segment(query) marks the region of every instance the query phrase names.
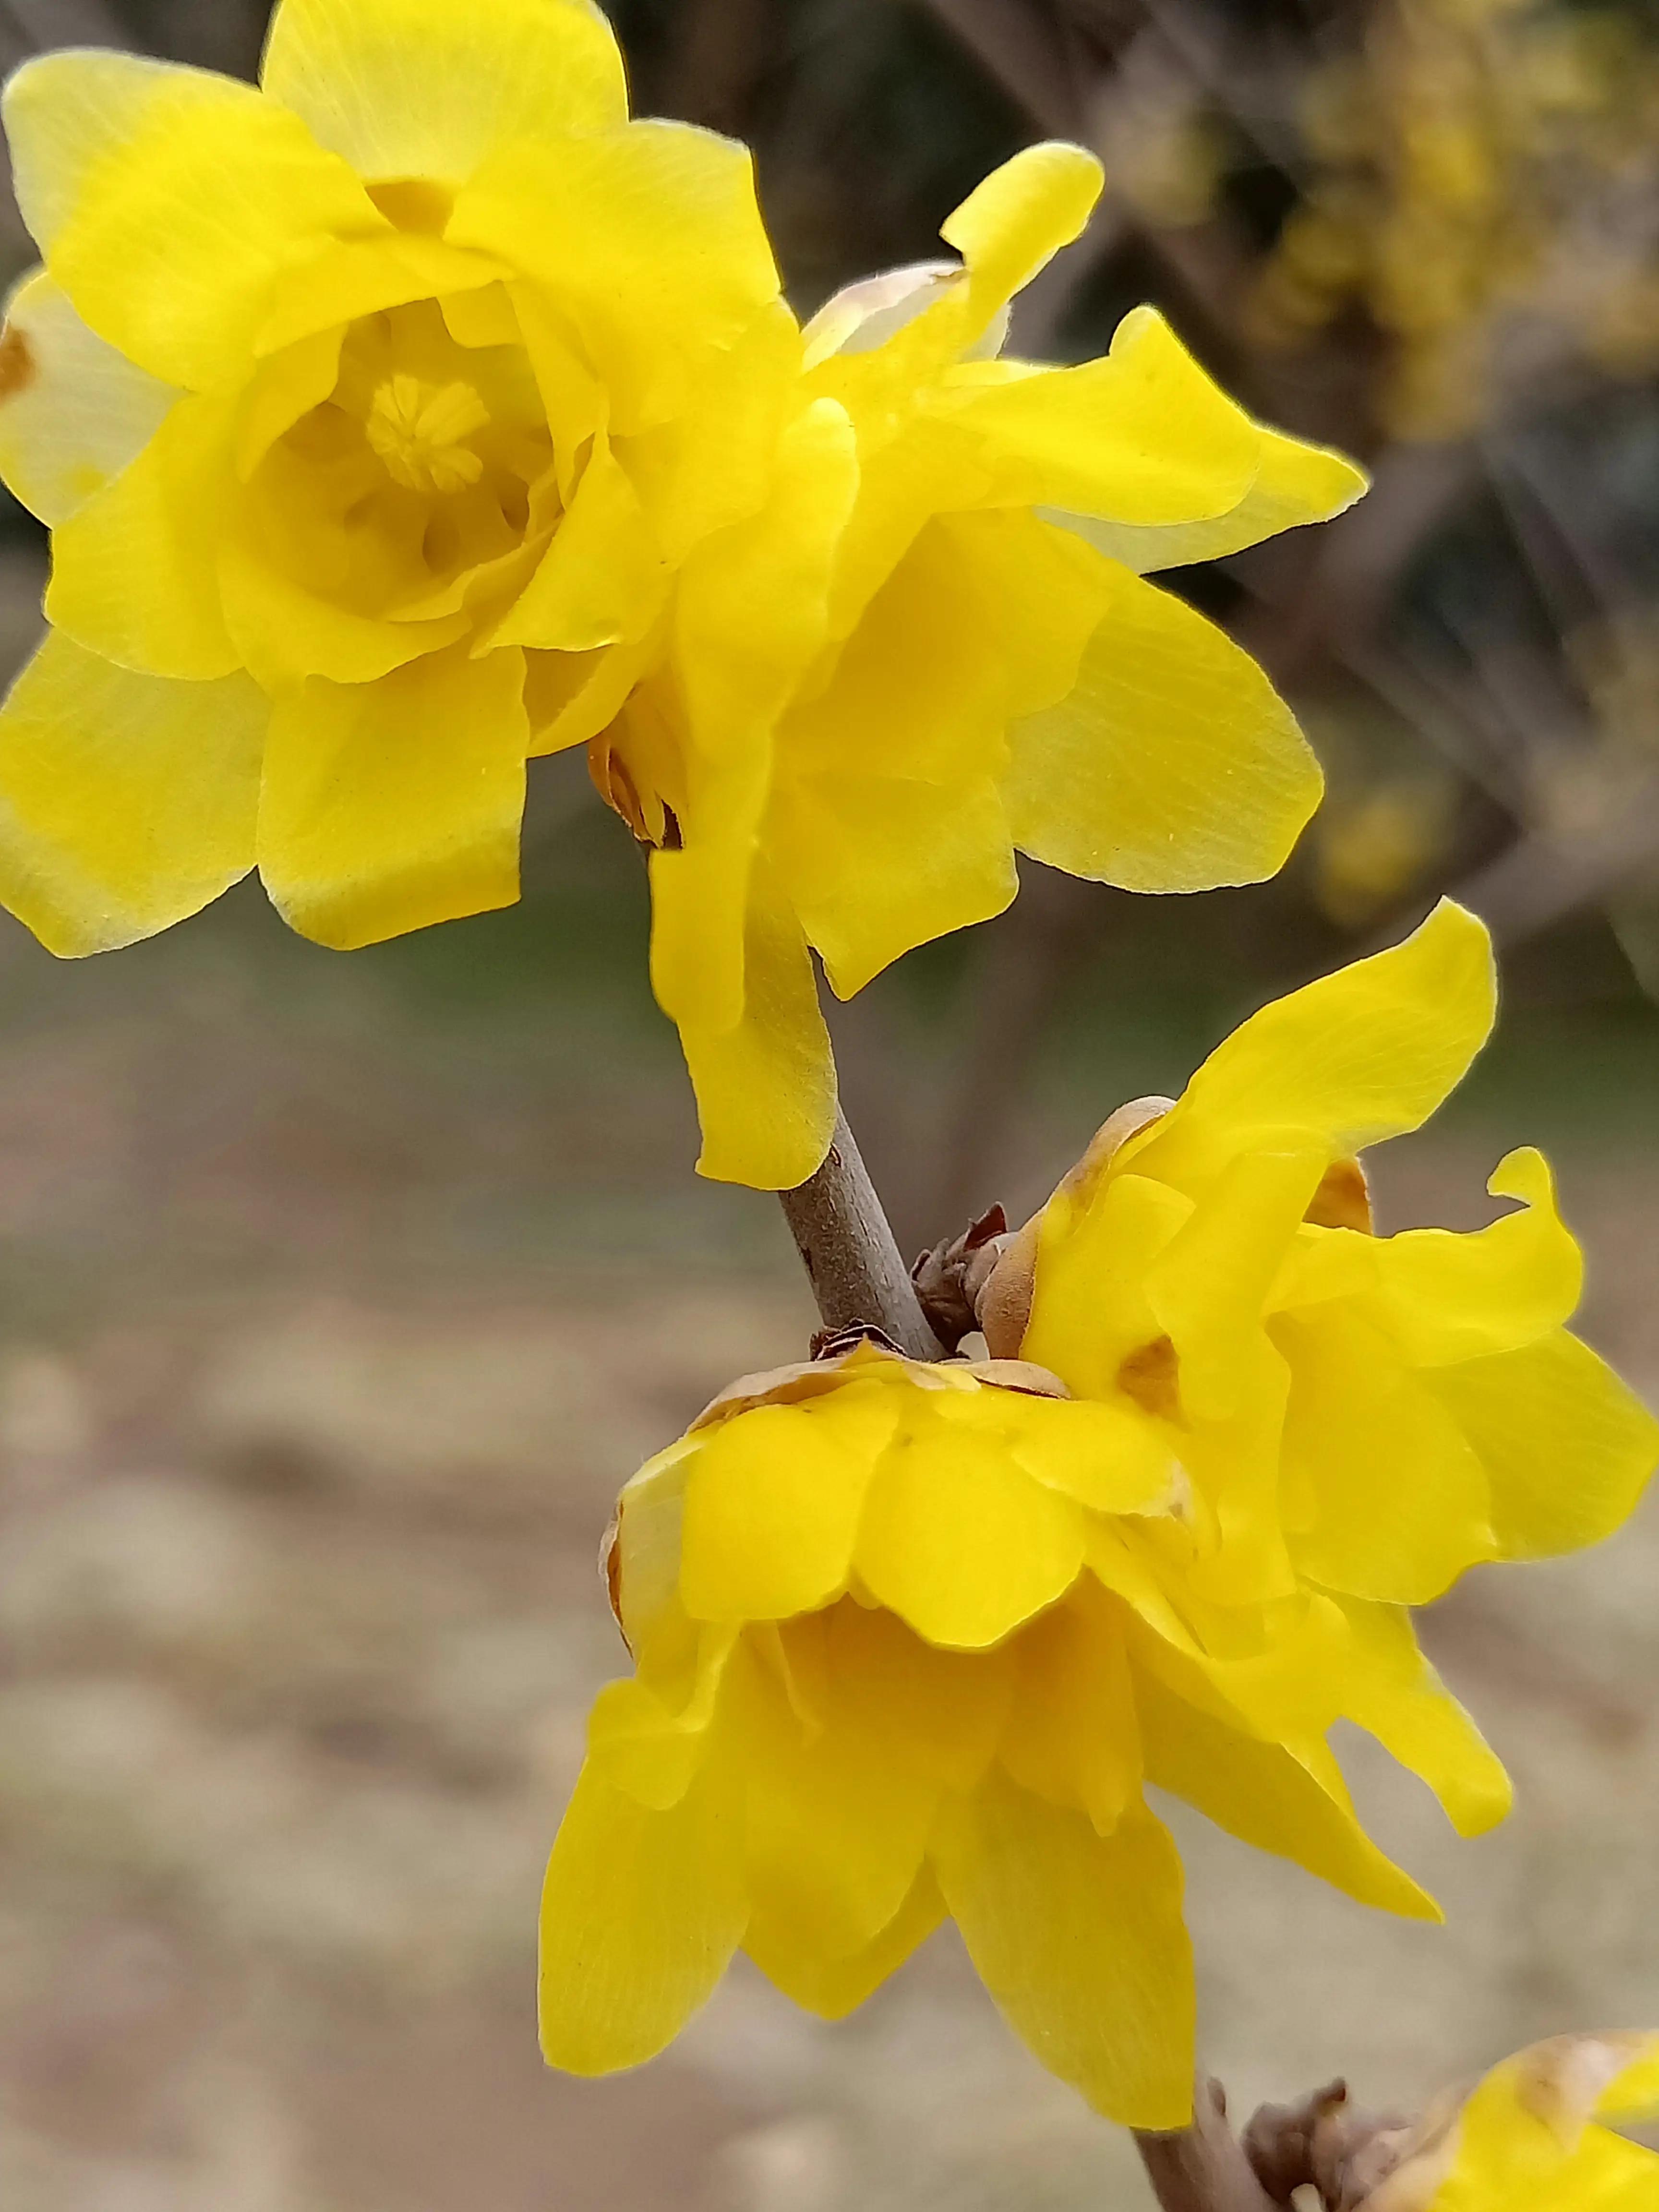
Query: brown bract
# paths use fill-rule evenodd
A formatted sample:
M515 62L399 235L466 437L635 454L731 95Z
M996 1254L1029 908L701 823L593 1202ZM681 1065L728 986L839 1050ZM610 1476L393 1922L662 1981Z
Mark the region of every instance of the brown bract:
M996 1262L984 1279L976 1304L977 1320L994 1358L1016 1356L1030 1317L1042 1216L1041 1211L1003 1243ZM1176 1102L1154 1094L1132 1101L1118 1108L1098 1129L1083 1156L1063 1178L1055 1194L1083 1198L1123 1145L1170 1112Z

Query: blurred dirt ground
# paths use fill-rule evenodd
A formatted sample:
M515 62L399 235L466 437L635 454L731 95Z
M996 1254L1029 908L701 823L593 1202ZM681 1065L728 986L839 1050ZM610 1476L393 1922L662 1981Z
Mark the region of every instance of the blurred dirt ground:
M797 1355L811 1317L769 1200L690 1182L691 1123L672 1041L641 995L638 903L607 888L617 848L574 784L553 779L538 799L527 909L343 962L288 939L250 893L158 944L79 968L57 966L8 923L0 936L0 2202L5 2212L1060 2212L1144 2202L1132 2154L1016 2047L944 1936L848 2024L817 2026L740 1970L672 2054L636 2075L595 2086L546 2075L533 2044L532 1947L539 1867L579 1759L586 1704L622 1659L594 1572L595 1547L618 1483L732 1374ZM1205 2052L1242 2106L1346 2071L1370 2099L1406 2100L1544 2032L1659 2019L1658 1518L1612 1545L1565 1566L1478 1577L1428 1621L1428 1640L1516 1772L1520 1809L1493 1838L1456 1844L1419 1786L1359 1750L1354 1771L1380 1833L1447 1902L1447 1929L1396 1926L1182 1819L1203 1975ZM1380 1187L1391 1220L1482 1218L1484 1173L1511 1142L1555 1139L1567 1207L1594 1255L1589 1333L1650 1389L1659 1388L1659 1022L1608 1056L1534 1038L1555 1090L1489 1085L1442 1135L1384 1158ZM1179 1078L1182 1038L1079 1039L1011 1133L1010 1197L1032 1199L1117 1096ZM866 1097L908 1002L890 997L847 1054ZM919 1092L896 1118L925 1129L933 1102Z

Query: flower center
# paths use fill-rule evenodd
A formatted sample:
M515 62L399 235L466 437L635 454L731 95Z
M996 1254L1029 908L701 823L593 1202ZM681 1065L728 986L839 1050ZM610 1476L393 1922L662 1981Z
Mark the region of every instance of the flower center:
M459 380L438 386L406 372L389 377L374 392L365 426L368 441L394 481L411 490L452 494L477 484L483 473L483 461L466 441L489 425L492 416L472 384Z

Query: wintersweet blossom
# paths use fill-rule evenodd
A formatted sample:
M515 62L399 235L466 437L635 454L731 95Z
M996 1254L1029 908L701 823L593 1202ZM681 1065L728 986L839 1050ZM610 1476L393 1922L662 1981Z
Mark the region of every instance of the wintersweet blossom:
M1397 2166L1365 2200L1365 2212L1654 2212L1659 2206L1659 2154L1613 2131L1614 2126L1659 2118L1659 2033L1563 2036L1532 2047L1494 2068L1466 2099L1431 2117Z
M1509 1153L1487 1185L1517 1207L1473 1234L1430 1228L1375 1236L1360 1150L1419 1127L1459 1082L1489 1033L1496 1004L1491 942L1478 919L1448 901L1407 941L1270 1005L1243 1024L1201 1066L1178 1103L1149 1099L1108 1124L1090 1153L1000 1259L980 1300L991 1347L1052 1368L1075 1394L1150 1420L1186 1470L1195 1589L1224 1603L1318 1588L1343 1603L1388 1608L1432 1600L1473 1564L1557 1555L1600 1540L1627 1518L1659 1456L1659 1425L1601 1359L1565 1327L1582 1293L1581 1252L1558 1215L1549 1168L1530 1147Z
M944 227L959 260L854 286L802 330L781 299L744 149L688 125L630 119L617 43L592 0L282 0L258 87L109 52L52 53L13 79L5 107L20 203L46 264L15 293L0 363L0 473L54 532L48 638L0 715L0 898L62 955L124 945L192 914L254 867L294 927L342 949L514 901L527 757L586 744L600 791L653 849L653 982L684 1036L705 1128L704 1171L767 1186L799 1182L823 1156L835 1089L808 945L844 994L909 946L998 911L1015 895L1014 851L1138 890L1183 890L1272 873L1318 799L1319 775L1285 708L1243 653L1140 572L1225 553L1346 506L1363 482L1346 461L1257 426L1218 392L1152 313L1131 315L1105 359L1061 370L997 358L1009 300L1087 221L1100 171L1078 148L1035 147L990 177Z
M1143 1786L1169 1790L1249 1843L1296 1861L1364 1903L1430 1918L1438 1909L1364 1833L1325 1736L1341 1716L1371 1729L1434 1784L1466 1831L1500 1818L1510 1800L1503 1769L1419 1654L1404 1613L1305 1591L1245 1606L1211 1604L1192 1589L1187 1486L1171 1432L1133 1405L1071 1401L1054 1377L1022 1363L920 1364L866 1342L842 1355L736 1385L623 1491L610 1558L612 1595L637 1671L602 1692L591 1719L586 1761L551 1856L542 1913L541 2033L550 2062L586 2074L646 2060L674 2037L741 1947L787 1996L830 2019L855 2008L949 1915L1008 2021L1043 2063L1118 2121L1153 2129L1184 2124L1191 2107L1194 1996L1179 1857Z

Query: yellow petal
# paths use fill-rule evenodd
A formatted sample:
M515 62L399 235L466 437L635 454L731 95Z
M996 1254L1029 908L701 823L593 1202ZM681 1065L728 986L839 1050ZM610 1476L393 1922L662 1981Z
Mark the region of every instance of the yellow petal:
M1004 913L1018 894L1018 882L1002 793L992 778L966 776L951 787L915 779L849 775L841 778L793 779L781 794L773 828L780 866L786 871L795 903L836 998L848 1000L906 951Z
M698 356L732 342L777 296L778 279L755 197L751 162L743 147L682 123L646 122L547 148L521 143L493 155L459 195L447 235L451 242L495 253L553 292L573 319L611 398L613 434L630 434L673 414L692 386Z
M1457 1421L1418 1375L1405 1368L1389 1340L1357 1312L1339 1305L1283 1317L1274 1323L1273 1337L1290 1364L1292 1381L1283 1439L1286 1495L1307 1501L1305 1511L1291 1510L1291 1550L1301 1571L1332 1589L1391 1602L1421 1604L1442 1594L1468 1565L1497 1555L1491 1484Z
M759 312L732 343L707 355L689 386L683 413L629 441L629 465L655 534L671 563L678 564L709 535L760 510L777 485L776 465L787 419L800 404L801 333L786 303L777 299Z
M682 1021L681 1039L696 1098L703 1139L697 1171L706 1176L765 1189L796 1188L816 1171L829 1148L836 1112L836 1079L809 951L800 926L763 871L751 880L743 955L744 1013L737 1027L716 1030Z
M1281 866L1319 799L1323 780L1291 714L1250 658L1194 610L1120 568L1102 566L1110 589L1105 614L1085 651L1075 688L1061 703L1016 726L1005 789L1015 842L1022 850L1067 872L1141 891L1188 891L1267 878Z
M373 684L347 687L317 681L278 702L274 711L258 818L258 866L272 901L294 928L335 949L352 949L439 921L511 904L516 900L527 726L522 703L523 657L507 651L476 662L459 650L418 662Z
M769 1948L779 1959L802 1961L847 1955L872 1943L902 1907L919 1874L939 1796L939 1785L899 1733L882 1725L880 1710L837 1680L833 1666L825 1674L825 1702L810 1729L791 1711L778 1684L765 1682L743 1717L747 1787L744 1830L746 1882Z
M1121 323L1109 356L1073 368L1043 371L1010 381L959 384L933 404L987 443L998 501L1052 507L1152 527L1225 515L1239 507L1258 475L1261 439L1255 427L1200 368L1156 311L1141 307Z
M1514 1796L1506 1771L1465 1710L1449 1692L1417 1645L1410 1614L1405 1609L1344 1600L1342 1603L1360 1665L1346 1674L1343 1708L1346 1716L1370 1732L1402 1765L1429 1784L1460 1836L1483 1834L1508 1814Z
M244 664L227 627L216 562L218 537L233 483L230 410L219 400L187 398L177 403L138 457L77 509L54 533L52 575L45 600L47 617L90 651L143 672L191 681L228 676Z
M1287 1251L1328 1163L1322 1147L1252 1152L1235 1159L1147 1272L1146 1295L1160 1328L1171 1339L1180 1359L1180 1402L1188 1415L1201 1419L1225 1419L1243 1402L1260 1352L1266 1304Z
M1098 611L1096 565L1069 553L1063 537L1025 515L942 518L924 528L865 611L829 680L789 714L780 737L777 793L767 834L836 994L849 997L905 950L1002 911L1018 890L1008 823L998 786L1006 759L1010 719L1066 690Z
M1015 1642L1016 1687L1000 1748L1001 1763L1017 1784L1053 1804L1082 1809L1102 1836L1109 1833L1139 1796L1142 1776L1141 1748L1121 1608L1091 1587L1033 1623Z
M1117 1403L1029 1399L1021 1402L1019 1422L1011 1431L1008 1447L1022 1468L1035 1479L1059 1491L1093 1512L1135 1515L1166 1508L1174 1492L1176 1471L1170 1431L1134 1406Z
M1577 1306L1584 1273L1579 1247L1559 1219L1550 1169L1537 1151L1526 1147L1508 1156L1487 1182L1492 1194L1519 1199L1523 1206L1480 1231L1462 1235L1434 1229L1406 1231L1374 1243L1379 1286L1375 1307L1410 1363L1437 1367L1520 1347L1559 1327Z
M963 1804L942 1831L933 1854L941 1890L980 1976L1017 2033L1049 2070L1080 2090L1092 2106L1121 2124L1145 2129L1179 2129L1191 2116L1194 2009L1190 1948L1182 1917L1182 1864L1166 1830L1143 1806L1133 1807L1103 1838L1084 1814L1056 1808L1006 1782L993 1780Z
M491 636L490 643L574 653L641 638L653 624L665 595L670 578L632 483L601 429L580 484L533 578Z
M574 2073L594 2075L641 2063L665 2047L711 1993L743 1937L748 1911L741 1870L741 1812L730 1779L714 1761L669 1811L651 1811L585 1768L551 1853L541 1908L539 1991L542 2049L550 2064Z
M1431 1899L1370 1841L1359 1822L1339 1771L1322 1746L1293 1747L1255 1741L1178 1698L1152 1674L1139 1670L1135 1681L1149 1780L1178 1796L1241 1840L1302 1866L1358 1901L1412 1917L1437 1920L1442 1917Z
M898 1422L898 1395L871 1381L851 1385L805 1405L762 1406L724 1424L709 1436L691 1466L686 1492L681 1593L690 1613L709 1621L781 1619L821 1606L845 1586L865 1497L876 1462Z
M179 394L135 367L86 327L62 290L41 270L21 282L7 304L5 335L0 344L0 474L17 498L49 526L60 526L133 460L158 429Z
M1490 938L1476 916L1443 900L1418 931L1399 945L1336 972L1263 1008L1238 1028L1197 1071L1177 1108L1152 1131L1134 1161L1136 1171L1186 1186L1206 1178L1237 1152L1297 1130L1322 1140L1339 1158L1420 1127L1460 1080L1490 1032L1495 1012L1496 982Z
M1079 1206L1062 1187L1043 1212L1031 1316L1021 1346L1022 1356L1049 1368L1081 1397L1107 1399L1117 1394L1119 1374L1126 1357L1156 1339L1163 1331L1147 1297L1146 1282L1152 1266L1194 1212L1191 1199L1146 1177L1126 1172L1113 1177Z
M638 1676L605 1685L596 1700L587 1725L589 1760L604 1779L651 1809L665 1810L682 1801L709 1756L713 1728L721 1715L721 1694L738 1647L738 1632L728 1627L703 1628L695 1633L683 1662L669 1674L647 1674L643 1653Z
M977 337L1000 307L1032 279L1058 251L1080 235L1097 203L1104 179L1097 157L1071 143L1050 142L1025 149L983 180L941 226L941 236L961 253L969 272L969 307L965 342Z
M1491 1513L1498 1555L1509 1559L1551 1557L1599 1541L1623 1524L1634 1509L1659 1458L1659 1424L1604 1361L1577 1339L1560 1329L1532 1346L1425 1373L1422 1381L1455 1423L1485 1469L1491 1490Z
M1019 1470L999 1438L915 1409L878 1469L859 1534L855 1564L872 1593L934 1644L963 1650L989 1647L1061 1595L1076 1578L1084 1560L1084 1525L1079 1508Z
M327 239L281 273L253 337L253 351L261 356L394 307L445 295L446 307L511 273L505 264L452 246L434 237L387 232L368 238ZM498 342L517 343L516 331Z
M807 2010L830 2021L844 2018L866 2000L933 1934L946 1915L932 1869L924 1866L896 1914L869 1943L850 1954L830 1954L806 1949L793 1929L773 1923L762 1907L750 1918L744 1945L746 1954L781 1992Z
M465 611L424 621L385 618L355 612L273 554L250 500L245 498L232 507L218 550L216 584L224 621L239 660L269 692L292 691L312 678L340 686L365 687L467 636L472 624Z
M301 116L319 144L343 156L366 179L465 180L495 148L514 141L540 141L619 125L627 118L627 94L621 57L603 15L586 0L496 0L471 20L448 0L283 0L273 21L261 77L267 94Z
M52 633L18 680L0 714L0 900L59 956L74 957L131 943L198 911L252 868L261 753L270 708L264 696L243 677L198 684L135 675Z
M54 276L91 328L156 378L197 391L228 385L243 367L281 271L335 233L368 235L387 228L345 162L319 149L300 120L249 87L223 77L112 52L67 50L28 63L7 86L4 112L21 209Z
M1145 527L1054 510L1049 517L1135 574L1146 575L1227 558L1291 529L1333 519L1354 504L1368 488L1368 478L1341 454L1263 431L1260 471L1252 488L1235 508L1213 520Z
M1365 474L1343 455L1256 424L1257 471L1241 502L1217 519L1147 527L1091 515L1063 514L1055 517L1109 556L1139 575L1224 558L1290 529L1332 519L1353 504L1368 488Z
M718 535L684 566L674 611L675 679L665 714L678 738L680 788L673 793L685 849L654 858L652 975L658 1001L674 1019L716 1034L732 1030L744 1014L744 943L750 884L772 770L775 726L793 690L823 646L834 550L857 490L857 459L850 423L836 403L820 400L806 410L779 447L775 494L764 512Z

